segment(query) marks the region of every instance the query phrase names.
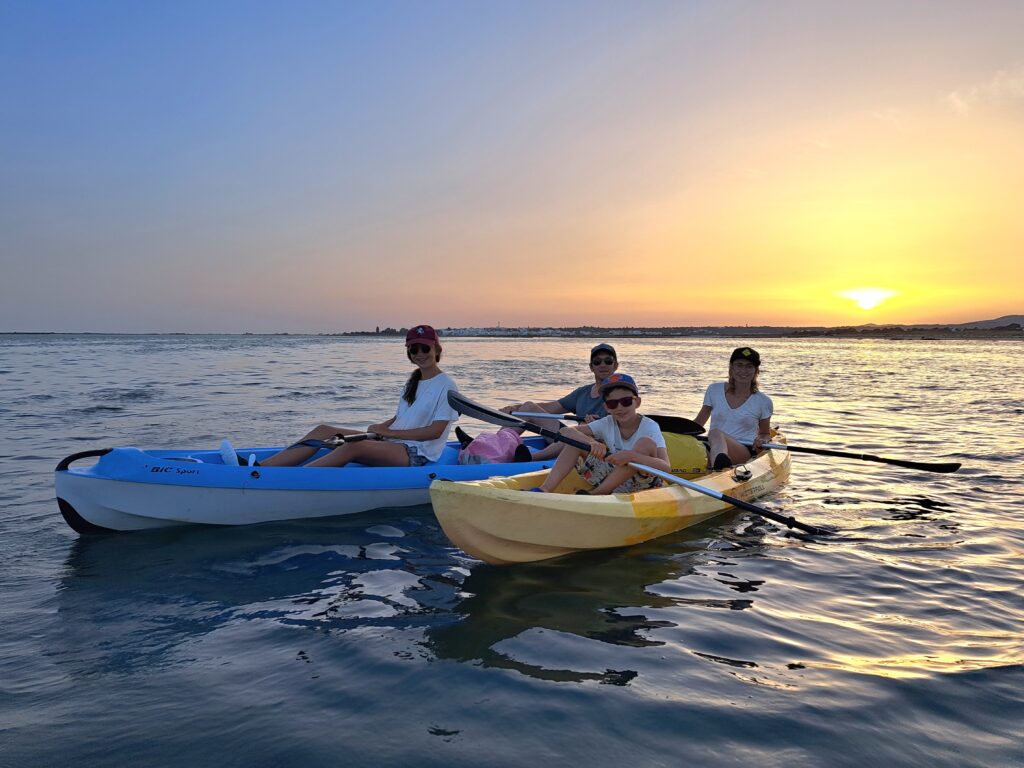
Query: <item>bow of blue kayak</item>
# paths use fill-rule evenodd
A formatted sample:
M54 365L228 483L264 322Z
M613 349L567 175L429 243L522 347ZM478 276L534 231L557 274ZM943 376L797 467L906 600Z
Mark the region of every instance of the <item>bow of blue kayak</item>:
M141 530L191 524L236 525L352 514L379 508L411 506L430 503L428 487L434 479L477 480L550 468L551 462L458 465L458 443L450 442L439 460L420 467L370 467L354 464L341 468L226 466L217 451L147 451L129 447L88 451L67 457L56 467L55 478L57 501L65 521L80 534ZM278 452L279 448L249 448L238 451L241 456L256 455L257 461ZM73 467L75 461L98 456L91 466ZM541 447L544 441L531 437L525 441L533 450Z

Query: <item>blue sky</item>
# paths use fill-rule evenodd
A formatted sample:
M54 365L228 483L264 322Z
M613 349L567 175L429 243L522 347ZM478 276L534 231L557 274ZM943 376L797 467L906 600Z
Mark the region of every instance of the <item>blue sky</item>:
M892 290L891 312L865 321L963 321L1021 310L1004 285L1018 276L1022 237L1013 212L1020 207L1024 105L1024 4L749 2L54 3L17 1L0 4L0 331L338 331L428 321L438 325L515 324L673 324L851 322L860 310L823 294L872 285ZM923 285L912 278L938 247L943 263L963 263ZM890 231L899 226L900 240L850 242L861 230ZM978 261L1002 279L966 279ZM753 297L784 294L787 301L751 308ZM723 263L743 277L722 278ZM951 231L953 218L971 225Z

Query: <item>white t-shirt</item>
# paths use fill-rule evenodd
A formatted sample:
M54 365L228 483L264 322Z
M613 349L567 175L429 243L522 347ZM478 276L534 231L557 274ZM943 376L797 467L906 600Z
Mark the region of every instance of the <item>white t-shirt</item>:
M400 398L395 419L390 428L395 430L414 429L428 426L436 421L445 420L448 424L443 434L435 440L424 441L400 440L395 441L416 447L421 455L432 461L437 461L444 449L453 424L460 416L447 402L447 392L451 390L458 391L456 384L447 374L442 373L434 377L419 382L414 402L410 405L404 398Z
M742 404L734 410L727 401L724 382L717 382L708 386L704 399L704 405L712 408L710 427L720 430L744 445L751 445L758 434L759 420L770 418L773 414L773 404L770 398L760 392L754 393Z
M635 432L627 439L623 438L617 424L612 416L607 416L584 425L590 429L593 435L607 445L609 454L624 450L632 450L639 440L644 437L650 438L658 448L666 448L666 443L661 431L656 422L646 416L642 416L640 424Z

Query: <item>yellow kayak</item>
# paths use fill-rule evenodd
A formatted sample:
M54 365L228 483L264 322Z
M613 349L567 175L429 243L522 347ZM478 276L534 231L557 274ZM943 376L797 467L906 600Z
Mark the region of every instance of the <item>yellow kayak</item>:
M465 552L490 564L510 564L548 559L579 551L634 545L694 525L731 508L728 503L675 484L636 493L601 496L574 495L590 487L573 471L553 494L526 492L544 482L546 470L518 475L463 482L436 479L429 488L435 514L448 538ZM788 450L765 450L744 465L699 476L700 484L744 501L751 502L773 492L789 477L790 457ZM694 478L690 460L682 472L670 445L673 471L684 477ZM775 443L785 442L781 433L774 434Z

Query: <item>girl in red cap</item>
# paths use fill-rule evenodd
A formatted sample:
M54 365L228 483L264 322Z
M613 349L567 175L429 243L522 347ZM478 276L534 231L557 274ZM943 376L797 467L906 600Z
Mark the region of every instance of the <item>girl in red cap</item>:
M748 461L752 455L760 450L762 443L770 441L770 419L773 413L773 404L770 398L759 391L758 380L760 357L757 351L748 347L734 349L730 357L728 381L713 383L707 388L703 405L693 420L702 425L711 419L711 428L708 432L710 467L717 470Z
M410 328L406 336L407 357L416 367L406 384L395 415L382 423L370 425L366 431L381 439L345 443L328 454L306 465L310 467L340 467L352 461L371 466L419 466L438 459L445 447L449 431L459 414L447 403L448 390L458 390L455 382L438 367L443 351L436 330L427 324ZM317 452L319 447L303 445L302 441L261 462L260 466L292 466L301 464ZM303 440L323 441L338 435L347 436L362 433L357 430L322 424L304 436Z

